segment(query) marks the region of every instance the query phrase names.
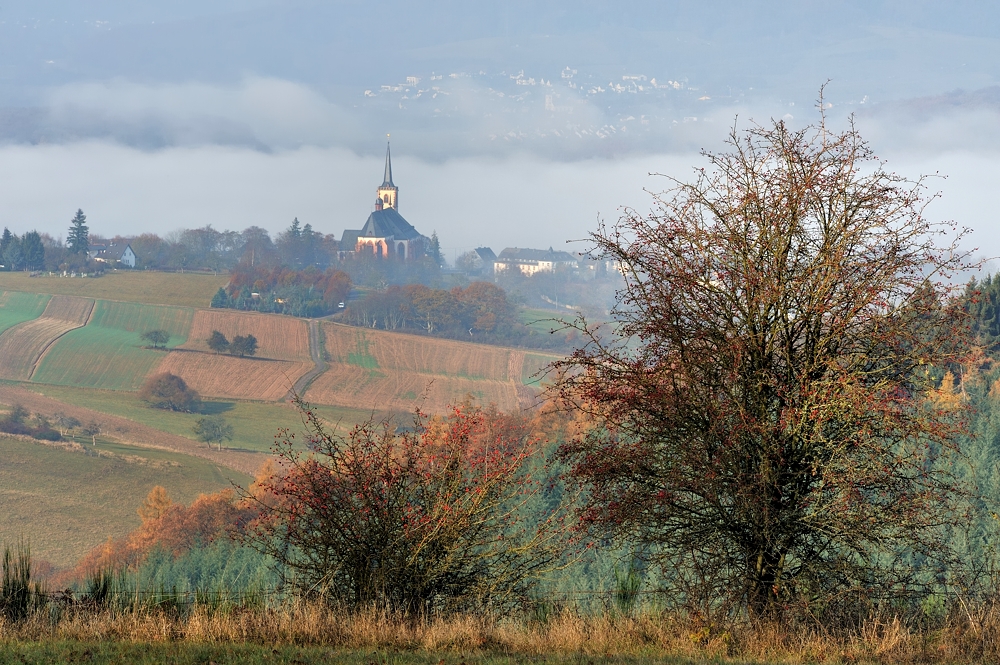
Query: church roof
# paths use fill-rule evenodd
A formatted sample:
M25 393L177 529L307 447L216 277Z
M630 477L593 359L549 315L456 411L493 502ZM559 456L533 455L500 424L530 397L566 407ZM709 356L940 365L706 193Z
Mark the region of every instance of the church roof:
M354 251L357 245L357 239L361 234L361 230L344 230L342 237L339 244L341 251Z
M387 142L387 148L385 168L384 181L381 186L384 187L388 186L395 187L392 181L391 160L389 145Z
M393 208L385 208L371 213L361 231L360 236L369 237L392 238L396 240L413 240L423 236L411 225Z

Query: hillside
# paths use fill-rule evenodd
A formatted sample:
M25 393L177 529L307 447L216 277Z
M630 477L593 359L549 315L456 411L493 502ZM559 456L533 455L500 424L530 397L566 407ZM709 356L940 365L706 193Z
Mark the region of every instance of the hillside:
M27 273L0 271L0 291L56 295L65 295L149 304L195 307L207 307L218 288L227 284L229 279L228 275L215 275L199 273L174 273L133 271L109 272L98 278L74 278L55 275L32 277Z
M121 538L140 523L136 510L154 485L163 485L174 500L189 503L200 494L229 487L231 479L246 484L248 477L220 467L209 461L180 454L134 447L99 439L97 446L70 443L64 446L0 437L5 462L0 466L0 499L4 508L0 518L0 542L13 543L21 537L29 539L33 555L58 567L70 566L85 552L110 538Z

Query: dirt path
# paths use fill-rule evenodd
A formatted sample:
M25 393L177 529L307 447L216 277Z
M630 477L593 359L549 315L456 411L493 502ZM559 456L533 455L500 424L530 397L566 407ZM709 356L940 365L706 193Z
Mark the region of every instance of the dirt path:
M0 403L21 405L33 412L38 412L48 416L60 413L73 417L84 423L96 422L104 433L124 443L142 447L161 449L203 458L251 476L255 473L269 456L263 453L226 450L210 450L202 444L184 437L167 433L126 418L68 404L16 386L0 385Z
M303 396L310 383L327 369L327 366L324 359L324 349L322 348L320 332L320 321L313 319L308 321L310 355L315 367L297 380L285 398L288 400L293 399L295 395Z

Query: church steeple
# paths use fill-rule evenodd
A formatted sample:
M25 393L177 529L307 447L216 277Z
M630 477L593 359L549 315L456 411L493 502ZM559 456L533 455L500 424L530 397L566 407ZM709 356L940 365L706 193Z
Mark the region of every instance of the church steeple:
M390 147L387 141L387 148L384 179L382 186L394 186L392 179L391 162Z
M387 147L384 178L383 182L379 187L377 191L377 197L381 204L379 209L390 208L398 210L398 189L394 184L392 180L391 161L391 156L388 141Z

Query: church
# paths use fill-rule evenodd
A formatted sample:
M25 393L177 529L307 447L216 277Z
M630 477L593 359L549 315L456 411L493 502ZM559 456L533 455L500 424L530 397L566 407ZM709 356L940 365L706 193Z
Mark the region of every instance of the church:
M398 213L398 189L393 182L390 150L387 144L384 178L383 183L378 187L374 210L360 230L345 230L340 243L341 253L358 252L371 252L375 257L384 259L393 258L398 260L417 259L423 257L429 240L423 236Z

